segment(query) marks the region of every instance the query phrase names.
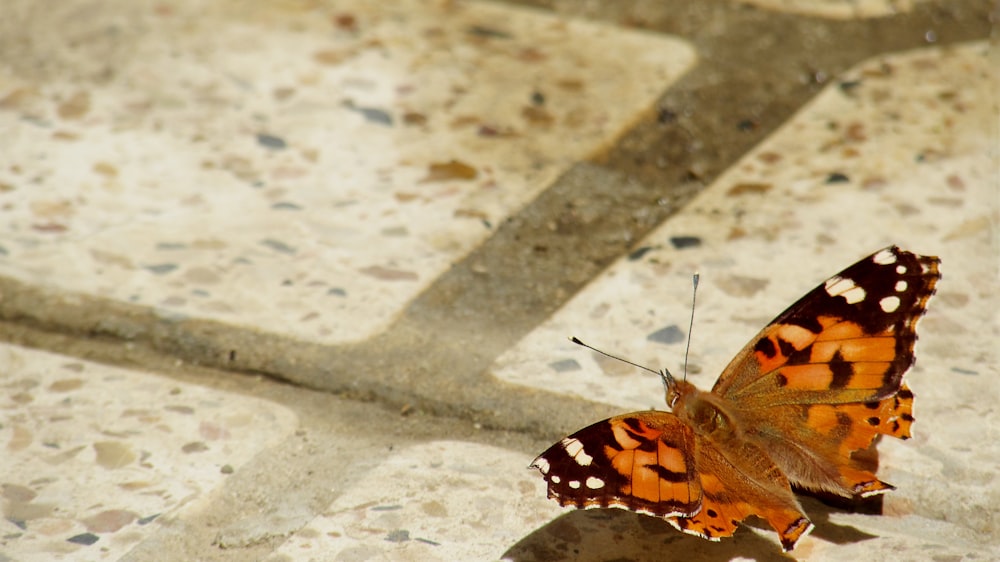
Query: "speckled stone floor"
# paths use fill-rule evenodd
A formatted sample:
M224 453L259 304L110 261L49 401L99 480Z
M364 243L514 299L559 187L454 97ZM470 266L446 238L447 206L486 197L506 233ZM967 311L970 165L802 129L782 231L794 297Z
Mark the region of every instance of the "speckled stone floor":
M0 560L663 560L667 559L986 560L1000 557L1000 417L996 409L1000 294L1000 52L990 41L990 1L758 1L510 2L393 0L377 3L313 0L192 2L10 0L0 21L0 510ZM906 379L917 395L914 439L881 444L880 476L896 485L875 516L802 500L817 529L786 556L765 524L750 524L719 544L678 533L663 521L618 510L566 511L548 499L531 459L565 434L616 413L663 406L660 384L652 375L601 358L565 340L571 335L651 367L683 368L692 272L702 274L688 369L693 383L707 390L733 354L773 316L828 276L889 243L942 258L943 280L919 329L918 362Z

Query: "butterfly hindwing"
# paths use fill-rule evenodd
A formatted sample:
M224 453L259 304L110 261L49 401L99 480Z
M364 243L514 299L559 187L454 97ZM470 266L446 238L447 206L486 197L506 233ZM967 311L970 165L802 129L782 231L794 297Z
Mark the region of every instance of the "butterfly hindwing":
M794 496L787 479L762 448L750 442L737 440L723 443L716 443L703 437L695 437L698 442L696 460L702 491L702 505L697 514L687 518L673 518L669 522L682 531L712 540L732 535L741 521L754 514L767 521L778 534L784 548L788 550L813 527Z

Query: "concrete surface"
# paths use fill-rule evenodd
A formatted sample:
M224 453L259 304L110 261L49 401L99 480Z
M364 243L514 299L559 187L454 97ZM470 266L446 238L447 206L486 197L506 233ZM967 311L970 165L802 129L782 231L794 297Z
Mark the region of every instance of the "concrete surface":
M79 2L12 0L0 25L0 335L0 508L0 560L661 560L665 559L986 560L1000 556L1000 423L996 407L1000 200L1000 56L990 41L990 2L554 2L347 1ZM692 271L702 275L689 371L695 384L708 389L732 354L771 317L832 273L890 242L942 258L944 278L919 331L918 362L908 379L917 396L914 440L882 443L881 476L898 486L874 516L803 500L818 529L790 555L781 555L773 532L751 525L719 544L683 535L658 520L621 511L565 511L546 499L542 480L525 466L554 440L606 415L662 405L659 382L629 367L603 361L566 341L570 334L643 364L681 369Z

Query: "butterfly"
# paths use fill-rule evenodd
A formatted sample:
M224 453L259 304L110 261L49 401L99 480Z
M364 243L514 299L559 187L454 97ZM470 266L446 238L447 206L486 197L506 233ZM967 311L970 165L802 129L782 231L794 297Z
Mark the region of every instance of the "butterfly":
M715 541L732 535L741 521L752 515L763 518L776 532L786 552L814 528L793 493L791 486L857 499L881 494L895 488L874 476L879 459L875 445L880 435L909 439L914 396L902 379L914 361L915 329L940 278L938 257L917 255L892 245L856 263L812 290L766 326L730 361L709 393L660 370L670 412L651 410L624 414L593 424L559 441L532 461L547 483L548 496L562 504L582 508L617 507L663 518L681 531Z

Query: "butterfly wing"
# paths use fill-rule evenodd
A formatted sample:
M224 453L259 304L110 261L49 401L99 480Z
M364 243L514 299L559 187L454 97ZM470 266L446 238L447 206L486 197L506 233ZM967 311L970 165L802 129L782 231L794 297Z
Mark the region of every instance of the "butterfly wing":
M697 512L701 505L701 488L694 460L695 444L693 431L672 414L655 410L617 416L589 426L565 438L551 447L534 460L531 466L539 469L547 483L549 497L557 500L562 506L570 505L580 508L618 507L661 517L689 516Z
M766 520L778 534L784 551L791 550L797 541L812 530L813 524L809 521L791 490L789 481L764 450L749 441L739 440L718 443L696 436L698 474L702 489L702 506L699 512L688 518L674 518L669 521L679 530L713 540L732 535L740 522L752 514Z
M617 507L664 518L675 527L687 533L713 540L732 535L740 522L752 514L767 519L779 534L783 547L788 550L812 528L791 491L788 480L760 448L748 442L736 442L720 445L700 436L673 414L656 411L646 411L617 416L590 426L565 438L540 455L531 465L540 470L548 485L548 496L563 505L581 508ZM739 468L730 460L739 458Z
M873 475L873 464L855 453L869 448L878 433L907 439L912 418L913 393L901 382L914 360L915 328L940 277L938 258L913 254L892 246L861 260L807 294L768 325L737 355L720 377L712 392L735 404L746 427L752 428L748 436L763 447L795 484L849 496L869 496L892 488Z

